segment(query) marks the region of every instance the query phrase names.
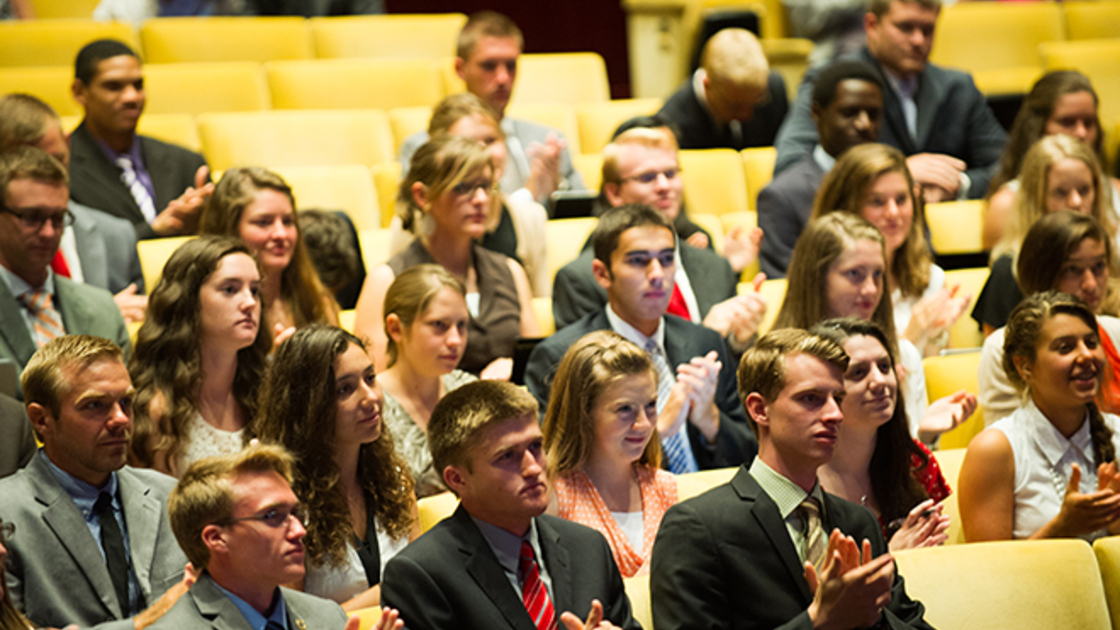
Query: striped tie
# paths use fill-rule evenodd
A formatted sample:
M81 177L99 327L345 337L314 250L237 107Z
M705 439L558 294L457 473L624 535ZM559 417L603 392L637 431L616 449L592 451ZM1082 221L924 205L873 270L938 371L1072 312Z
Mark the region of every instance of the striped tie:
M33 320L33 336L37 347L41 347L56 337L66 335L59 312L53 307L51 294L41 288L26 292L19 296L19 301L31 313Z
M157 211L150 193L140 180L135 169L131 159L128 155L121 155L116 160L116 164L122 169L121 178L142 212L145 218L149 223L156 218Z
M523 602L537 630L554 630L558 627L555 611L547 590L540 576L539 566L536 561L532 547L528 541L522 541L521 545L519 563L519 572L523 578L522 591Z
M698 471L698 465L682 434L687 428L682 425L681 431L673 435L660 435L660 441L670 471L675 474L680 474ZM647 340L645 349L651 356L659 377L657 407L659 412L663 410L669 398L672 388L676 381L673 373L664 354L654 340Z
M806 543L806 554L805 559L813 565L819 573L825 554L825 544L820 513L820 507L816 498L809 495L799 506L800 515L803 525Z

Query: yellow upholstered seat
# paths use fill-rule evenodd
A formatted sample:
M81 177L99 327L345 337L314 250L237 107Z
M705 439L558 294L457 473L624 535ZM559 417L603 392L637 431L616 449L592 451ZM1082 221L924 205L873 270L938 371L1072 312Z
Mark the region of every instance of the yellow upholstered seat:
M581 153L580 146L579 128L574 107L570 103L560 102L551 103L535 102L512 104L508 106L505 113L512 118L527 120L553 128L561 132L566 140L570 155L577 155Z
M571 218L549 220L546 225L548 277L553 278L561 267L577 258L582 250L583 246L598 222L598 218Z
M774 167L776 160L776 147L771 147L746 148L740 152L742 157L749 209L757 211L757 201L759 194L772 180Z
M35 18L39 20L52 19L90 19L96 7L100 4L100 0L30 0L30 4L35 14Z
M533 297L532 302L533 308L541 328L541 336L545 337L550 336L556 331L554 316L552 310L552 299L549 297Z
M356 312L353 308L339 311L339 327L349 332L354 333L354 324L356 316Z
M396 155L400 155L400 148L406 139L415 133L427 130L431 117L433 108L429 106L419 106L417 107L405 107L392 109L388 112L394 139L394 148Z
M223 170L233 166L260 165L272 167L309 165L362 164L369 166L393 161L392 138L387 115L382 110L339 110L333 111L308 110L304 111L273 111L246 113L201 114L197 119L205 154L212 168Z
M144 79L146 95L145 114L197 114L215 112L258 111L271 108L269 92L261 65L254 62L213 62L200 63L148 64L144 66Z
M1120 629L1120 537L1111 536L1098 539L1093 543L1093 548L1100 572L1114 630Z
M930 230L931 244L937 254L956 254L980 252L984 250L982 243L984 204L983 200L967 200L927 204L925 208L926 220Z
M944 477L951 490L951 494L943 501L943 514L950 517L950 526L946 533L948 538L945 544L962 544L966 542L963 533L963 529L960 522L957 486L960 468L967 448L956 448L946 449L942 448L934 453L935 458Z
M459 506L459 499L454 493L448 492L424 497L418 500L418 510L421 532L426 532L445 518L451 516Z
M1025 92L1029 85L1020 83L1036 79L1039 66L1037 48L1040 43L1065 39L1060 4L1047 2L999 3L995 2L957 3L943 9L938 20L930 62L966 71L973 74L979 88L986 93Z
M114 39L124 42L139 53L139 41L132 26L124 22L96 22L89 19L61 19L57 20L20 20L0 21L0 67L43 66L68 66L72 69L77 52L87 44L98 39Z
M181 236L141 240L137 242L137 251L140 262L146 288L149 294L154 290L162 274L163 267L171 256L182 244L196 237L192 236Z
M74 72L72 66L18 67L3 67L0 63L0 96L15 93L31 94L49 105L61 116L83 114L82 107L74 100L71 90ZM4 25L0 23L0 33Z
M511 98L512 103L575 103L609 101L610 93L605 62L596 52L570 53L523 54L518 58L517 78Z
M793 102L796 98L797 91L809 66L809 56L813 48L813 43L810 39L794 38L785 38L773 39L765 38L760 41L769 64L771 71L779 73L785 81L788 101Z
M402 169L400 163L393 161L393 162L376 165L371 169L381 214L381 227L388 228L396 211L397 200L400 182L402 178Z
M360 622L358 630L372 630L376 627L382 616L382 609L378 606L374 606L352 611L348 616L358 615Z
M655 98L625 99L576 104L576 114L579 127L580 147L582 153L598 153L608 144L615 130L620 124L633 117L654 114L661 108L662 100Z
M678 494L678 501L683 501L701 494L715 487L729 482L735 475L740 467L727 467L677 475L676 478Z
M1111 130L1120 120L1120 74L1117 70L1120 66L1120 32L1116 38L1065 42L1050 42L1039 47L1047 71L1062 69L1076 69L1089 77L1098 96L1100 103L1098 113L1104 129Z
M358 164L327 166L288 166L275 169L291 187L300 209L342 210L349 216L357 230L380 228L380 212L371 173L368 167Z
M963 389L973 394L978 393L978 371L981 351L977 350L923 359L923 369L925 376L928 402L932 402ZM940 446L947 449L966 448L973 438L984 429L983 410L979 405L970 418L954 429L941 435Z
M724 234L724 228L720 217L713 214L696 212L698 213L689 213L688 217L694 223L706 231L713 239L712 245L717 253L722 254L722 250Z
M957 269L946 271L945 285L949 287L959 285L957 296L972 295L972 301L964 313L950 329L949 347L955 349L980 348L983 344L983 335L976 321L970 317L971 307L975 302L988 278L991 269L985 267L979 268Z
M684 150L680 152L680 162L682 171L684 194L690 213L706 213L719 215L750 210L747 200L747 192L742 162L738 153L730 149L708 149L706 150Z
M630 602L631 614L641 627L652 630L654 628L652 614L648 574L643 574L624 579L624 589Z
M1100 572L1091 547L1080 539L987 542L911 550L894 553L898 572L905 580L908 595L926 605L925 619L932 627L960 630L975 630L993 628L1015 628L1019 630L1051 630L1057 628L1105 629L1109 627L1109 614Z
M788 284L785 278L765 280L759 291L767 300L767 310L759 327L758 334L764 334L770 330L773 326L785 296ZM739 295L754 290L752 285L748 282L741 282L738 286Z
M390 233L388 229L379 229L364 229L359 232L359 242L361 249L364 263L367 273L377 266L386 262L390 257Z
M273 107L277 109L390 109L400 107L433 106L444 97L444 87L440 60L420 59L339 59L329 60L278 61L266 64L269 85L272 93Z
M1120 37L1120 3L1114 2L1090 1L1071 1L1061 3L1065 13L1068 40L1103 39Z
M450 57L456 55L456 43L459 32L466 21L466 15L459 13L441 14L401 14L312 18L310 24L315 53L318 58L351 58L390 57L403 58Z
M598 153L590 154L572 155L573 163L574 168L581 174L585 185L588 190L595 191L600 190L602 182L602 156Z
M289 59L307 59L313 57L310 33L307 20L301 17L191 17L155 18L144 21L140 30L146 60L150 63L208 62L225 61L253 61L260 62Z

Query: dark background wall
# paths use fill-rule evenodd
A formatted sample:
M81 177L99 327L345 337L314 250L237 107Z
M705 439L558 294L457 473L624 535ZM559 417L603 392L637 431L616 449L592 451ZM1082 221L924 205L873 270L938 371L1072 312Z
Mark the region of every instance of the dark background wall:
M594 51L605 58L613 98L626 98L630 96L625 14L618 0L489 0L485 2L478 0L387 0L387 12L392 13L434 13L461 12L467 14L486 9L494 10L507 15L518 24L525 36L525 53Z

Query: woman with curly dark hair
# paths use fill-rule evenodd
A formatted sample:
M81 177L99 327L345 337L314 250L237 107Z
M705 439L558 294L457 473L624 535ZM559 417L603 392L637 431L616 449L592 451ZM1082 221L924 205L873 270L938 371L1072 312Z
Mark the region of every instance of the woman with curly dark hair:
M413 487L407 464L396 454L391 434L382 421L382 397L366 347L358 338L341 329L323 325L313 325L299 330L278 348L261 394L259 414L253 424L260 441L283 445L297 460L293 489L308 509L304 591L338 601L347 612L380 604L380 576L385 563L420 533Z
M210 236L186 242L168 260L160 280L149 297L148 316L139 331L129 370L137 391L131 459L135 465L154 468L177 476L195 461L207 456L237 452L243 445L243 428L249 424L256 410L256 396L272 339L261 324L260 273L246 246L232 238Z

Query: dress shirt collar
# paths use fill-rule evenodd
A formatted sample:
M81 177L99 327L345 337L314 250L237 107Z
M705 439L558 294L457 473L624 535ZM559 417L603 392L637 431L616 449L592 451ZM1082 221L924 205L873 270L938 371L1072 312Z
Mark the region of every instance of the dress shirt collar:
M788 519L792 514L809 495L813 496L821 506L822 521L825 521L823 494L819 482L815 483L811 492L807 493L797 484L775 471L757 456L750 467L749 472L762 489L777 506L783 520Z
M812 153L812 157L817 164L826 173L830 172L836 162L836 158L827 153L821 145L817 144L814 148Z
M522 540L528 540L540 565L544 565L539 539L539 535L536 525L536 520L532 518L529 530L525 536L517 536L502 528L471 516L472 521L477 525L496 557L504 572L517 576L519 583L523 577L518 574L521 546Z
M214 581L214 585L232 602L243 615L252 630L265 630L268 623L272 622L287 630L288 624L285 602L280 589L277 587L274 593L270 614L266 617L242 599Z
M1079 429L1068 439L1060 433L1054 425L1045 417L1032 400L1028 400L1025 409L1028 414L1038 447L1051 466L1056 469L1064 456L1072 450L1081 461L1093 462L1094 458L1088 413Z
M13 272L0 264L0 276L3 280L14 297L18 297L27 292L37 288L41 288L49 294L50 294L53 300L55 296L55 291L53 279L53 271L48 267L46 279L41 287L34 287Z
M117 152L99 138L94 137L95 141L102 152L113 164L116 164L117 159L122 156L128 156L135 169L140 170L143 168L143 162L141 154L139 136L134 133L132 142L128 150L124 152Z
M118 483L115 471L110 473L109 479L101 489L75 477L59 467L47 456L45 449L40 449L39 454L59 483L72 499L86 520L91 520L93 511L93 507L101 492L108 492L113 498L114 507L120 510L118 494Z
M653 335L648 337L616 314L608 302L606 306L606 314L612 330L645 350L646 350L648 340L653 340L661 351L665 353L664 341L665 333L665 323L664 316L660 319L658 327Z
M889 84L896 94L903 98L915 99L918 85L918 75L905 79L895 73L886 67L882 66L883 73Z

